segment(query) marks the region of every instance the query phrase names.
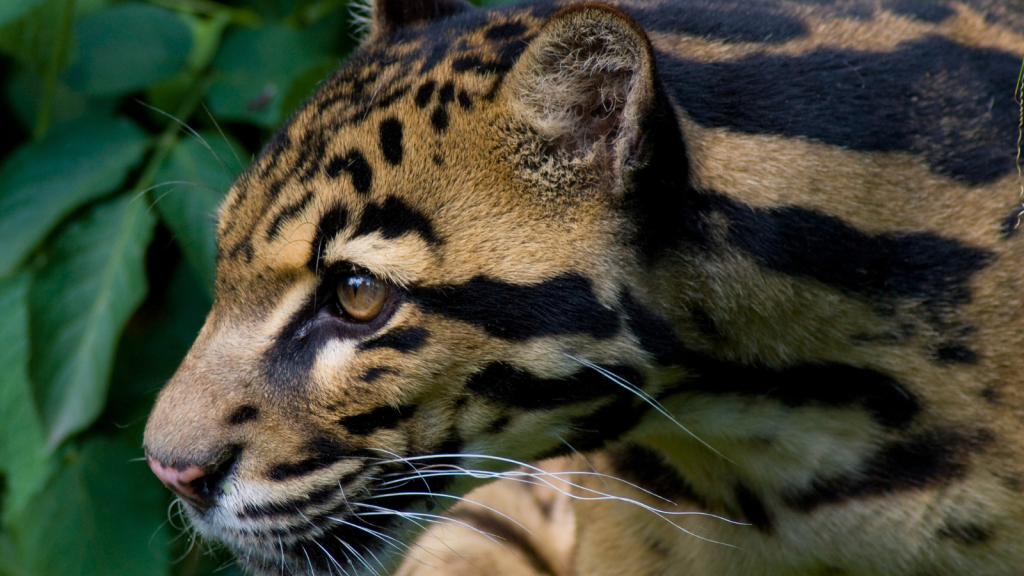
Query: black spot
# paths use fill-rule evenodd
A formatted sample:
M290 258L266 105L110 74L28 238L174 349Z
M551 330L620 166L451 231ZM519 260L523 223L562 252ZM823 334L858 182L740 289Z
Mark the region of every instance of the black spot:
M438 92L438 100L441 105L446 105L452 102L455 97L455 90L453 82L449 81L442 85L442 86Z
M349 448L337 440L330 437L318 437L309 441L304 448L310 456L298 462L281 464L273 466L267 475L270 480L280 482L291 478L304 476L330 466L339 461L354 454Z
M431 115L431 122L436 132L440 133L445 131L449 124L449 116L447 110L442 106L438 104Z
M472 105L472 101L468 93L464 90L460 90L457 97L459 104L462 109L467 110L471 109Z
M809 29L802 20L783 11L783 7L746 0L710 3L702 0L691 0L662 4L644 8L632 7L625 8L646 30L705 37L730 42L740 42L781 43L808 35Z
M466 389L497 404L529 410L550 409L611 396L624 396L633 398L633 394L606 376L594 370L586 368L575 374L562 378L550 379L540 378L514 366L501 362L494 362L468 380ZM639 387L642 381L636 370L630 367L615 366L603 368Z
M251 243L251 238L247 238L239 243L230 251L229 258L235 258L242 257L246 263L251 263L254 256L254 249Z
M1024 221L1024 208L1019 206L1014 208L1012 212L1004 219L1001 225L1001 235L1006 239L1013 237L1018 231L1020 227L1018 223Z
M992 529L975 523L960 523L947 521L938 531L938 536L964 546L974 546L986 543L992 538L994 534Z
M968 47L937 36L902 44L895 51L863 52L822 48L799 56L761 55L720 62L697 62L661 52L657 59L667 88L679 105L699 124L749 133L802 136L854 150L867 151L906 151L922 155L935 172L974 185L992 182L1014 169L1012 154L1016 139L1016 106L1004 87L1014 84L1019 67L1019 57L993 49Z
M340 204L335 204L322 215L317 226L317 230L312 243L312 252L307 267L315 273L322 269L323 256L328 244L348 224L348 211Z
M704 509L709 509L704 500L667 460L655 451L637 444L628 444L608 450L608 456L615 471L615 475L656 495L673 501L677 505L689 500Z
M313 191L307 191L300 200L293 204L288 205L275 216L267 230L266 236L269 241L274 240L280 231L281 225L286 221L304 210L309 204L313 197Z
M692 319L699 332L705 336L714 340L722 340L722 335L718 329L717 325L712 317L705 311L701 309L691 309L691 315Z
M344 417L337 422L345 427L351 434L363 436L368 435L382 429L390 429L395 427L403 420L411 416L416 409L416 405L404 405L399 407L381 406L367 413Z
M435 246L441 244L441 240L435 235L430 220L420 212L411 207L397 197L389 196L382 204L374 203L369 203L364 207L358 226L351 236L357 237L379 232L385 239L395 239L409 233L417 233L428 245Z
M883 3L883 8L900 15L909 16L916 19L932 23L939 23L956 14L956 11L943 2L939 2L935 0L889 0Z
M514 63L514 59L506 58L500 58L496 60L485 60L478 56L465 56L452 61L452 69L456 72L474 71L478 74L483 75L494 73L504 73L509 71ZM521 48L517 51L521 52Z
M496 434L500 434L509 423L511 419L507 416L501 416L493 421L488 428L488 433L496 435Z
M385 158L390 164L395 165L401 164L403 156L403 125L401 121L396 118L392 117L382 121L380 125L380 142L382 152Z
M485 38L491 41L502 41L520 38L528 32L528 28L520 22L506 22L508 23L499 24L492 26L485 31Z
M940 346L935 352L934 357L937 361L945 363L973 364L977 362L977 355L974 351L967 347L962 345L953 343Z
M430 101L436 86L436 82L433 80L426 80L419 88L414 99L416 105L420 108L424 108Z
M626 292L620 297L628 328L638 339L642 347L661 364L684 366L690 376L659 396L663 397L679 392L698 392L710 394L733 394L773 400L794 408L809 405L832 407L861 405L879 425L897 428L907 425L921 410L921 403L914 394L891 376L872 369L831 362L800 364L779 368L753 364L747 365L723 361L688 349L679 341L667 320L644 307Z
M353 185L357 191L364 194L369 192L372 182L372 171L364 156L357 150L351 150L347 156L337 156L330 161L327 166L327 175L331 178L338 178L342 172L347 172L351 174Z
M438 166L444 166L444 158L439 152L434 152L431 156L432 163Z
M759 497L742 484L735 487L735 498L741 512L748 522L756 528L762 533L769 534L774 531L774 523L765 506Z
M899 491L920 489L944 484L962 477L967 469L967 461L970 455L980 451L992 443L993 437L991 433L983 430L971 436L951 430L939 430L919 434L908 439L890 443L884 446L862 465L859 471L827 479L815 480L809 488L788 495L785 499L787 505L797 510L809 512L821 506L838 504L851 499L875 496Z
M359 344L358 348L363 351L383 348L387 348L406 353L417 350L423 343L429 335L429 331L421 327L399 327L391 330L377 337Z
M259 409L250 405L243 405L235 410L229 417L228 422L232 425L237 425L256 419L259 414Z
M423 310L477 325L493 336L511 340L524 340L530 338L563 334L587 334L596 338L608 338L617 334L620 328L619 316L616 312L605 307L595 296L589 279L579 274L564 274L540 283L531 285L513 284L478 276L463 284L416 289L411 292L411 297Z
M442 39L436 38L428 38L429 47L426 51L427 55L419 70L419 74L425 74L433 70L444 58L447 54L449 49L449 44Z
M991 404L999 404L1002 399L1002 395L998 389L993 387L986 387L980 392L981 397Z
M384 375L389 374L398 374L398 372L390 368L384 367L373 367L368 369L361 375L358 377L365 383L371 384Z

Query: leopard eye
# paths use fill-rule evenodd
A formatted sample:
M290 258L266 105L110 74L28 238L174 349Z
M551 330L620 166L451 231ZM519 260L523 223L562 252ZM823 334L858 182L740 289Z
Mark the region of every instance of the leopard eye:
M364 274L355 274L341 279L337 289L337 297L343 311L353 319L359 322L367 322L379 315L385 304L390 291L389 285L373 276Z

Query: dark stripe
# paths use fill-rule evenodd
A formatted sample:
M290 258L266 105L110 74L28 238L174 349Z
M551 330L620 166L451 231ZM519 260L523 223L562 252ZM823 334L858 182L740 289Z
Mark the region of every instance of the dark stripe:
M399 407L383 406L379 407L367 413L344 417L338 420L339 424L345 427L351 434L363 436L373 433L383 428L388 429L396 427L401 421L410 417L416 409L416 405L404 405Z
M493 421L488 427L487 432L490 434L500 434L509 423L511 418L508 416L501 416Z
M879 52L821 49L798 56L761 55L723 62L696 62L661 52L656 58L668 91L697 123L746 133L800 136L859 151L905 151L922 155L935 172L975 185L994 181L1014 169L1012 153L1015 144L1017 107L1004 90L1015 82L1019 66L1019 57L993 49L967 47L938 36L901 44L897 50Z
M236 515L240 518L266 518L284 516L296 516L301 512L305 512L309 507L316 506L330 502L333 498L342 496L341 488L335 483L322 488L306 493L301 496L291 500L280 502L266 502L258 504L245 503L241 512Z
M364 194L369 192L372 184L372 170L362 154L357 150L351 150L348 155L334 157L328 164L326 170L328 176L333 179L339 177L342 172L347 172L351 175L353 184L357 192Z
M416 105L420 108L424 108L429 103L437 83L433 80L427 80L418 89L414 99Z
M944 344L935 350L935 358L938 362L953 364L974 364L978 361L977 353L963 345L955 343Z
M393 329L387 332L370 340L361 343L358 347L359 350L364 351L385 348L392 349L401 352L406 353L414 351L420 348L430 333L427 329L415 326L413 327L401 327Z
M266 236L269 241L274 240L280 231L280 228L285 221L293 217L303 211L309 204L313 197L313 191L307 191L300 200L293 204L288 205L278 213L272 221L267 231Z
M672 501L678 506L687 501L694 503L707 511L708 507L704 500L667 460L662 457L658 452L637 444L628 444L608 450L608 456L616 476L661 497Z
M403 125L401 121L396 118L392 117L382 121L380 125L380 142L382 153L388 163L393 165L397 165L401 164L403 157Z
M492 41L505 41L513 39L519 39L529 31L528 27L520 22L513 21L494 25L490 27L486 30L484 35L487 40Z
M532 573L539 575L556 575L563 572L548 562L543 553L534 545L530 534L520 526L507 518L485 510L476 510L464 507L451 511L450 516L467 524L489 536L498 539L503 547L517 557L523 560L530 566ZM512 546L515 550L508 550L507 546ZM543 546L547 546L544 542L539 542Z
M348 447L331 437L318 437L309 441L304 447L304 451L312 455L298 462L274 465L267 474L268 479L279 482L292 478L304 476L330 466L347 457L351 457L356 454Z
M735 495L736 501L745 519L759 531L765 534L770 534L774 532L774 522L768 512L764 504L759 497L742 484L735 487Z
M971 435L951 430L938 430L922 433L905 440L893 442L884 446L862 465L860 470L832 478L815 480L809 488L789 494L785 499L787 505L797 510L810 512L821 506L839 504L852 499L874 496L906 490L916 490L947 483L960 478L966 473L969 456L984 449L993 443L993 436L990 432L983 430Z
M259 409L250 405L243 405L238 408L229 416L228 421L230 425L237 425L256 419L259 415Z
M523 340L536 337L566 334L586 334L596 338L608 338L616 335L620 328L619 316L616 312L605 307L595 296L589 279L579 274L564 274L540 283L531 285L518 285L477 276L464 284L417 289L411 292L412 300L424 310L478 326L493 336L511 340Z
M348 222L348 212L340 203L332 206L322 215L317 225L317 230L312 243L310 258L307 265L310 270L317 272L323 270L322 264L325 252L329 243L344 229Z
M368 369L362 374L358 378L367 384L371 384L377 380L382 376L389 374L395 375L399 373L393 369L386 367L373 367Z
M1017 223L1024 221L1024 208L1017 206L1012 211L1002 222L1000 229L1002 237L1008 239L1016 235L1020 227Z
M831 362L799 364L782 368L732 363L716 359L688 349L679 341L667 320L649 310L625 292L621 298L623 309L627 316L627 327L637 337L641 346L661 364L684 366L688 371L689 377L662 395L686 392L698 392L718 395L731 394L763 398L795 408L806 405L820 405L830 407L861 405L879 425L898 428L907 425L921 410L920 402L912 392L891 376L872 369Z
M938 530L938 536L964 546L975 546L984 544L992 539L994 532L992 528L969 522L963 523L948 521Z
M570 376L552 379L540 378L512 365L501 362L494 362L468 380L467 389L480 396L498 404L529 410L550 409L611 396L633 396L633 394L607 377L594 370L586 368ZM641 386L642 381L636 370L630 367L615 366L604 368L636 386Z
M935 0L888 0L883 3L883 8L900 15L908 16L923 21L937 24L956 14L956 11L945 3Z
M435 233L430 220L423 214L410 206L397 197L389 196L381 204L375 203L368 203L364 208L358 225L352 236L353 238L378 232L386 239L395 239L410 233L416 233L430 246L440 245L441 241Z
M755 42L775 44L806 36L809 32L807 25L800 19L784 12L783 6L748 0L729 1L710 3L705 0L690 0L639 8L627 7L625 11L638 20L645 30L712 38L728 42Z

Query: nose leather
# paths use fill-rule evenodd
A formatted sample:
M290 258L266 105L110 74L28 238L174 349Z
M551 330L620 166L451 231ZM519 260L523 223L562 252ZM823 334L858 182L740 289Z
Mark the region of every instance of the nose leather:
M170 489L196 507L205 510L208 506L193 485L194 481L206 475L205 470L198 466L192 465L179 469L171 466L167 466L147 453L147 461L154 474Z

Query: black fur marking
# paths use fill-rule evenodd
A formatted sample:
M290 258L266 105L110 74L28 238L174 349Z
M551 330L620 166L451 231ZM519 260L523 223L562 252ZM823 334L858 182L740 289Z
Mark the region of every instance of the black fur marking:
M287 206L278 213L272 221L267 230L266 237L268 241L274 240L280 231L280 228L283 223L301 212L308 206L313 197L313 191L307 191L300 200L293 204Z
M295 499L281 502L270 502L259 504L247 503L243 505L243 510L236 515L240 518L267 518L285 516L297 516L302 512L310 507L326 504L336 497L341 497L340 488L336 483L303 495Z
M463 73L461 72L472 71L480 75L495 73L503 74L509 71L514 63L514 59L508 58L500 58L496 60L487 61L478 56L465 56L457 59L452 62L452 69L456 72Z
M398 372L393 369L385 367L373 367L366 370L363 374L359 376L359 379L368 384L371 384L377 380L382 376L389 374L398 374Z
M624 396L633 397L633 394L597 371L585 368L575 374L563 378L551 379L540 378L514 366L501 362L494 362L468 380L467 387L470 391L495 403L527 410L549 409L614 396ZM623 366L603 367L638 386L643 382L635 369Z
M921 403L913 393L889 375L872 369L836 363L798 364L782 368L731 363L713 358L688 349L679 341L667 320L649 310L627 293L620 297L628 328L638 339L642 347L662 365L677 365L687 367L690 377L660 396L684 392L698 392L717 395L733 394L774 400L793 408L809 405L833 407L860 405L882 426L900 428L911 422L921 409Z
M438 100L441 105L445 106L453 101L455 97L455 92L454 83L450 81L444 83L438 92Z
M488 513L484 510L479 510L469 507L464 507L452 511L450 515L460 523L500 540L503 547L529 566L532 573L540 575L553 574L558 574L560 565L549 562L547 555L542 552L534 542L535 536L516 521L498 514Z
M495 25L488 28L485 34L485 38L490 41L503 41L519 39L529 31L528 27L521 23L513 21Z
M626 445L609 450L608 455L611 464L615 470L615 476L623 479L663 498L671 500L677 505L687 501L695 503L707 511L708 506L676 469L657 452L637 444L626 444Z
M496 435L496 434L500 434L509 423L511 419L507 416L501 416L493 421L488 427L488 433Z
M460 107L464 110L468 110L472 108L472 101L468 93L464 90L459 90L457 97Z
M865 296L921 299L931 311L962 304L970 300L969 278L990 263L993 256L991 251L928 232L891 232L872 236L862 232L831 215L792 206L773 208L753 208L717 194L709 194L693 199L694 209L703 204L705 214L716 211L726 214L729 221L727 240L745 252L761 265L784 274L809 278L848 292ZM694 223L693 229L706 228L707 222Z
M975 546L983 544L991 540L994 535L993 529L974 523L960 523L948 521L938 530L938 536L964 546Z
M986 387L980 392L981 397L991 404L996 405L1000 403L1002 399L1002 395L1000 391L996 388L992 387Z
M904 441L895 441L884 446L862 465L858 473L817 480L809 488L787 495L784 502L791 508L809 513L820 506L839 504L848 500L944 484L962 477L967 470L967 461L971 455L984 449L994 441L991 432L983 430L971 436L951 430L937 430L916 435Z
M362 153L357 150L351 150L348 155L335 157L328 163L326 171L328 176L333 179L339 177L342 172L348 172L352 178L353 185L358 192L364 194L369 192L372 182L372 170Z
M859 151L905 151L923 155L933 171L973 185L992 182L1014 169L1012 154L1016 139L1016 106L1004 87L1014 83L1019 67L1018 57L998 50L967 47L940 37L932 37L902 44L897 50L880 52L822 49L798 56L761 55L723 62L695 62L659 52L657 61L669 92L697 123L746 133L802 136Z
M595 296L589 278L576 274L565 274L534 285L518 285L476 276L464 284L415 289L411 293L412 300L425 311L477 325L493 336L516 341L537 337L564 334L587 334L596 338L610 338L620 331L619 315L614 311L607 309Z
M435 234L430 221L426 216L408 205L397 197L391 196L386 198L382 204L374 203L369 203L365 206L358 225L352 236L353 238L366 235L377 231L386 239L395 239L409 233L416 233L430 246L440 245L443 241Z
M291 478L304 476L330 466L343 459L354 455L351 449L333 438L324 436L315 438L306 444L305 450L310 456L298 462L281 464L273 466L267 474L267 478L273 481L280 482Z
M397 165L401 164L403 157L403 123L395 117L391 117L382 121L380 125L380 144L383 155L387 162L393 165Z
M230 425L238 425L256 419L259 415L259 410L257 407L249 405L243 405L238 408L229 416L228 421Z
M937 24L956 14L956 11L943 2L939 2L935 0L889 0L883 3L884 8L896 14L907 16L924 21Z
M449 123L449 115L445 107L439 105L435 107L430 119L433 126L436 132L441 133L447 130Z
M948 363L971 364L976 363L978 358L976 353L968 347L955 343L950 343L939 347L935 352L934 358L939 362Z
M660 31L712 38L729 42L742 42L781 43L808 35L809 29L802 20L782 11L779 6L747 1L710 3L703 0L640 8L626 8L628 12L648 31Z
M414 99L416 106L422 109L429 103L431 99L437 83L433 80L426 80L419 88Z
M235 246L230 252L229 257L232 258L242 257L246 263L251 263L254 256L254 249L251 243L251 238L246 238Z
M765 534L770 534L774 532L774 522L761 499L741 483L735 489L735 495L736 501L745 519L759 531Z
M370 340L363 342L357 348L362 351L384 348L392 349L404 353L412 352L420 348L430 333L427 329L420 327L400 327L391 330Z
M381 429L391 429L396 427L401 421L410 417L416 409L416 405L404 405L399 407L381 406L367 413L344 417L337 422L343 426L352 434L362 436L371 434Z
M719 330L713 318L705 311L701 309L691 309L691 317L699 332L703 335L714 340L721 340L723 337Z
M588 415L572 419L569 427L574 431L572 437L567 440L576 451L584 452L601 448L608 442L615 440L635 428L645 413L650 409L650 405L643 402L637 403L635 396L631 393L626 395L620 395ZM567 447L560 447L548 454L543 454L537 459L564 455L570 452ZM639 374L634 372L631 377L628 372L618 374L639 387L641 382Z
M1008 239L1017 234L1019 229L1018 222L1024 222L1024 218L1022 218L1022 212L1024 208L1019 206L1014 208L1012 212L1004 219L1001 225L1001 234L1003 238Z
M316 273L323 269L322 265L324 253L329 243L348 223L348 211L340 204L335 204L322 215L317 226L317 231L313 239L311 256L307 264L308 268Z

